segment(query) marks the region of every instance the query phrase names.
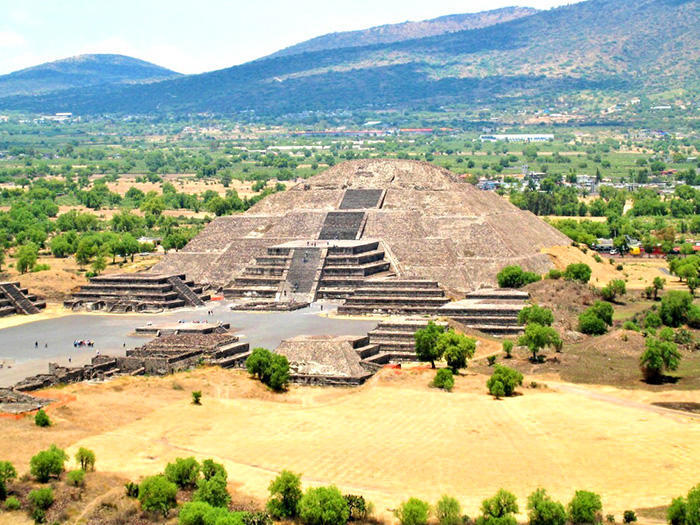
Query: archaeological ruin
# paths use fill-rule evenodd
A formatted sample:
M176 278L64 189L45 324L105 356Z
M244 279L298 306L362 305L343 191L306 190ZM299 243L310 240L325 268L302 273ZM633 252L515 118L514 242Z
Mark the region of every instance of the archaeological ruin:
M19 282L0 282L0 317L17 314L29 315L38 313L46 307L46 302L40 299L35 295L29 293L28 289L21 287Z

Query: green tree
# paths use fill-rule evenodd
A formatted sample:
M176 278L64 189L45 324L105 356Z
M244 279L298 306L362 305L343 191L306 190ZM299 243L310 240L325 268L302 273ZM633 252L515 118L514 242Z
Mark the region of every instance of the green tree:
M177 485L168 480L165 476L158 475L145 478L139 485L139 493L138 498L144 511L150 512L159 513L166 517L171 509L176 506Z
M47 427L51 425L51 422L49 417L43 409L39 409L35 415L34 420L36 426L43 427Z
M414 335L415 343L415 348L418 360L431 363L432 368L435 368L435 361L440 359L441 355L437 345L439 337L445 332L445 328L430 321L426 327L416 331Z
M462 525L462 513L460 504L456 499L447 495L443 495L437 503L435 507L435 512L439 525Z
M476 349L476 341L464 335L456 333L454 330L449 330L440 334L436 342L436 353L444 358L449 368L454 374L458 373L459 369L467 367L467 359L472 358Z
M686 503L684 497L679 497L673 499L667 511L666 518L667 516L667 522L671 525L686 525Z
M504 340L502 343L502 349L505 354L506 354L506 358L508 359L512 358L512 353L514 345L513 341L511 340Z
M349 511L347 503L339 490L334 486L309 488L304 494L299 502L299 519L306 525L345 525L349 518Z
M524 272L520 266L505 266L497 275L497 281L500 288L520 288L528 284L541 280L541 276L531 272Z
M75 456L75 460L79 463L82 470L87 472L88 471L93 471L96 459L95 454L92 450L87 449L81 446Z
M78 470L73 470L68 472L66 476L67 482L71 485L76 487L84 485L85 481L85 471L81 469L76 469Z
M662 298L659 314L664 324L673 327L678 327L687 320L689 311L693 303L693 299L690 293L683 291L670 290Z
M270 483L268 490L270 494L266 507L270 515L275 519L291 519L296 517L298 512L297 508L302 495L300 475L294 473L290 471L284 470Z
M64 470L64 464L68 457L66 452L52 444L49 449L40 452L31 458L30 463L30 472L39 482L44 483L48 481L51 477L59 477Z
M268 349L258 347L254 349L245 361L246 370L253 376L261 380L265 377L270 365L272 354Z
M664 279L660 277L655 277L652 284L653 288L653 300L657 300L658 296L658 292L664 288L665 284L665 279Z
M266 378L266 383L273 391L281 391L286 389L290 379L288 359L284 356L279 354L273 354L271 358L270 364Z
M227 473L224 466L222 464L214 462L213 459L205 459L201 465L201 471L203 476L206 481L212 478L216 475L221 475L225 479L227 479Z
M230 495L227 490L227 483L226 479L220 472L209 479L200 479L197 483L197 489L193 495L193 500L205 502L214 507L227 507L231 500Z
M517 498L510 492L500 489L493 497L483 500L481 507L481 516L477 518L476 525L514 525L517 523L514 515L519 511L517 503Z
M14 467L10 462L6 461L0 461L0 501L4 501L7 496L7 484L13 480L17 477L17 473Z
M518 340L518 345L527 347L530 351L532 355L532 361L535 362L538 360L538 353L548 346L557 349L561 344L561 339L555 329L550 326L545 326L532 322L526 326L524 334Z
M410 498L399 506L395 513L399 521L400 525L427 525L428 520L430 513L430 505L426 502L417 498Z
M41 487L43 488L34 489L29 493L28 498L34 507L42 510L46 510L53 504L54 500L54 493L52 487Z
M167 463L164 474L168 481L174 483L181 488L190 488L195 486L199 477L201 467L194 457L187 458L176 458L175 463Z
M38 256L38 248L32 241L18 248L16 255L16 269L22 274L32 270L36 263Z
M454 386L454 378L451 369L439 369L436 374L432 382L432 386L446 390L451 391Z
M584 284L588 283L591 277L592 272L590 267L584 263L576 263L568 265L564 273L564 276L566 279L573 280L580 282Z
M92 271L97 275L104 271L106 267L106 260L103 254L99 252L92 264Z
M600 496L592 492L582 490L578 490L571 501L568 506L568 516L571 523L575 525L584 524L594 524L602 522L602 505Z
M603 297L606 301L614 302L617 297L621 296L626 294L626 286L624 280L613 280L600 290Z
M678 351L675 343L661 340L649 337L646 341L645 350L640 358L640 366L646 382L655 383L660 382L663 377L663 370L673 371L677 370L681 359L681 355Z
M523 375L516 370L502 365L496 365L491 377L487 380L487 387L490 393L497 398L505 396L508 397L513 395L516 387L522 385Z
M554 321L552 310L536 305L532 305L524 308L518 313L518 324L525 325L529 323L536 323L545 326L551 326Z
M565 525L567 517L565 507L560 503L555 501L547 494L545 489L540 488L535 491L529 496L527 505L529 522L530 525Z

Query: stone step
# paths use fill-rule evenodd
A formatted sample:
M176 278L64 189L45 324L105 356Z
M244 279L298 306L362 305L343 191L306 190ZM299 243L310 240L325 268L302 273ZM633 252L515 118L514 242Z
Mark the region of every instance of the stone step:
M425 280L414 280L392 279L388 279L386 280L368 280L363 286L363 288L383 288L387 289L394 288L414 289L421 288L439 288L439 285L437 281Z
M245 362L248 356L252 354L252 351L248 351L221 359L219 360L213 361L213 364L217 365L223 368L245 368Z
M249 350L249 343L245 342L237 341L215 351L213 358L220 359L232 356L241 354Z
M334 246L332 243L328 248L328 254L332 256L343 255L351 255L364 253L374 251L379 248L379 241L358 241L358 243L354 243L350 246Z
M254 266L250 266L245 268L245 274L252 276L262 275L277 276L282 276L285 270L286 270L286 266L269 266L258 265Z
M436 307L416 306L404 306L381 304L363 304L361 305L339 305L337 314L356 315L380 314L384 315L388 314L397 315L436 315L438 310Z
M379 272L388 270L390 266L389 261L374 261L376 262L354 265L325 266L323 270L323 276L364 276L368 276Z
M467 326L471 329L480 331L484 333L495 335L515 335L519 334L523 332L523 327L519 326L515 326L509 325L510 326L496 325L478 325L473 325Z
M374 355L379 352L379 346L375 344L369 344L355 349L358 355L363 359Z
M404 306L426 306L436 308L449 302L449 299L445 297L421 296L398 296L358 295L357 292L347 298L344 306L359 305L383 305L403 307Z
M385 253L383 250L375 250L356 254L344 254L328 255L326 258L326 266L338 266L363 264L378 261L384 259Z
M379 293L384 297L390 296L403 297L413 297L417 296L426 297L437 297L444 298L445 294L443 290L439 288L418 288L414 289L406 288L394 288L380 289L364 286L364 284L360 287L355 289L354 294L356 296L368 296L377 297ZM444 302L449 302L446 298Z
M476 325L514 326L520 327L517 316L513 317L493 316L470 316L466 317L460 316L450 316L450 318L456 321L469 326Z
M234 287L223 289L224 298L260 297L275 297L278 289L277 286L273 287L257 286L249 286L245 287Z

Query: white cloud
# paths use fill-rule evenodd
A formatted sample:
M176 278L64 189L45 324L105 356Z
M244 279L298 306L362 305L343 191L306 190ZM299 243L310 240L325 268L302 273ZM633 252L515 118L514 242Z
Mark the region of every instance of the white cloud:
M16 48L24 45L26 42L25 38L20 34L14 31L8 31L0 30L0 48Z

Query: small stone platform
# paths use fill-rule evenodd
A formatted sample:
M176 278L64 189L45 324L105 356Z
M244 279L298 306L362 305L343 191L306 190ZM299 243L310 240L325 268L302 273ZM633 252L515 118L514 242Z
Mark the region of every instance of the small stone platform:
M227 332L230 328L230 323L214 322L216 323L200 322L185 322L183 323L173 323L149 324L138 327L134 330L137 335L149 335L154 336L185 333L197 333L202 334Z
M49 404L51 400L36 397L9 389L0 388L0 413L17 415L37 410Z

